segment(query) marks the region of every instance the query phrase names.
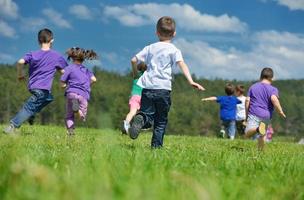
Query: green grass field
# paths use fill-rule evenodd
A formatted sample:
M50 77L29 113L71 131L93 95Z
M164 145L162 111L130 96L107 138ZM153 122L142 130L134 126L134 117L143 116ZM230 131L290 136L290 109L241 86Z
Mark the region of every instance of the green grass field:
M21 136L14 137L1 134L0 139L0 199L41 199L45 200L50 199L149 199L287 199L304 199L304 146L286 142L275 141L267 145L263 153L258 152L256 148L256 142L240 140L233 141L202 137L170 136L165 136L165 148L158 150L150 150L151 133L141 134L137 141L130 140L127 136L122 136L118 131L89 129L82 128L76 129L76 136L72 138L66 138L64 127L46 126L23 126Z

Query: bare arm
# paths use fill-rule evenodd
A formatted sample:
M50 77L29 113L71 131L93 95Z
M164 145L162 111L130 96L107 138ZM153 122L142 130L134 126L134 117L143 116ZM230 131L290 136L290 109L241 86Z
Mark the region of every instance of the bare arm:
M203 101L216 101L217 99L217 97L213 96L211 97L209 97L201 99Z
M25 79L25 75L23 71L23 68L25 64L25 60L23 59L21 59L17 62L16 67L17 65L17 74L18 80L23 80Z
M193 86L193 87L203 91L205 90L205 88L199 84L195 82L194 82L192 78L188 67L185 62L181 61L177 62L178 65L182 71L188 81L189 84Z
M131 60L132 72L133 78L135 78L138 72L137 69L137 61L138 61L136 57L133 57Z
M91 84L95 83L97 80L95 76L92 76L91 79Z
M250 97L246 97L245 104L245 109L246 117L245 121L247 121L248 117L249 108L250 102Z
M286 118L286 116L282 109L281 104L280 106L280 102L277 96L276 95L272 95L271 97L271 101L275 108L278 113L284 118Z
M61 81L60 84L61 88L66 88L67 85L66 82Z
M64 72L64 69L60 69L58 70L61 75L64 74L65 70Z

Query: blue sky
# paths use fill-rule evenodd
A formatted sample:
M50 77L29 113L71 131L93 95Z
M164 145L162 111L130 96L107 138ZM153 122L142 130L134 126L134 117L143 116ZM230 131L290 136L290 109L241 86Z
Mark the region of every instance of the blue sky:
M77 46L96 50L101 59L87 65L95 64L104 69L125 73L130 69L130 60L132 56L146 45L157 41L155 34L155 23L160 16L168 15L174 17L177 23L177 34L173 41L176 46L181 49L185 60L193 74L206 78L219 78L245 80L257 79L261 68L265 66L274 67L276 78L281 79L297 79L304 78L304 28L303 24L304 18L304 0L229 0L149 1L119 0L115 1L103 0L89 0L85 1L75 0L50 0L46 1L30 0L25 1L19 0L0 0L0 63L13 63L27 52L38 48L36 36L38 30L42 28L47 27L54 31L55 37L54 49L64 53L67 48Z

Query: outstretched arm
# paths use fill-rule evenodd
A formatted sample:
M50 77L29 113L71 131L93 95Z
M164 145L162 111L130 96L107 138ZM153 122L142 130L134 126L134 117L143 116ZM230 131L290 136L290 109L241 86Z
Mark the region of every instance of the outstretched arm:
M286 116L282 109L281 104L280 106L280 102L277 96L276 95L272 95L271 98L272 103L274 106L277 112L284 118L286 118Z
M25 79L25 75L23 71L23 68L25 64L25 60L23 58L19 60L16 65L17 67L17 77L19 81L23 80Z
M194 82L192 78L188 67L184 61L178 61L177 63L180 68L188 81L188 83L199 90L204 91L205 89L204 87L199 84L195 82Z
M201 99L203 101L216 101L217 99L217 97L213 96L211 97L209 97Z

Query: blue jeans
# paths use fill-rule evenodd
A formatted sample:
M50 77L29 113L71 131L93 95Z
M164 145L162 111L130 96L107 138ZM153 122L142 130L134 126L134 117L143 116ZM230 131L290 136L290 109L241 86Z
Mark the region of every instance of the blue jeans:
M14 127L19 128L22 124L23 122L27 120L31 117L35 115L36 113L40 112L42 108L43 108L47 105L53 101L53 97L49 91L48 90L34 89L29 92L32 93L32 96L26 101L21 110L17 113L15 117L11 119L10 123L14 125Z
M152 138L151 143L151 147L154 148L162 147L163 143L163 139L168 120L168 114L170 109L171 103L171 99L170 95L171 91L167 90L159 89L143 89L142 94L141 103L141 107L139 113L141 115L144 117L144 124L143 128L148 128L152 126L153 123L154 125L153 135Z
M233 138L235 137L236 129L236 124L235 120L222 120L222 125L224 128L226 133L228 133L229 138L233 137Z

